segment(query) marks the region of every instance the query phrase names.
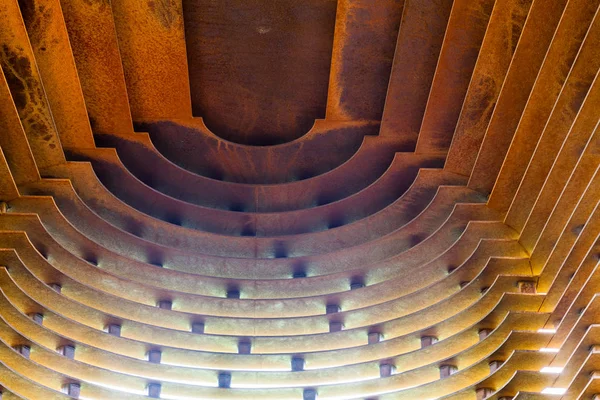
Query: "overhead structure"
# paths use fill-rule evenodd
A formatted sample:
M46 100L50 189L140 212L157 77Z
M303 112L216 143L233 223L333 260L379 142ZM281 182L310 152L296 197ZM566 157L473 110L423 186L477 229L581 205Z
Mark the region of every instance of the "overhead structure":
M0 399L64 399L341 400L552 400L600 400L600 127L600 0L1 0L0 13Z

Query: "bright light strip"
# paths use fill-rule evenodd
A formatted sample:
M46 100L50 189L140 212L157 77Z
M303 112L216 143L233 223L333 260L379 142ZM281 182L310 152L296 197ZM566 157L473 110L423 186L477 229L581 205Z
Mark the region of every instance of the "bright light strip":
M556 329L538 329L537 333L556 333Z
M96 382L90 381L92 384L100 387L125 393L140 395L147 395L147 391L133 390L129 389L111 385L102 383L100 382Z
M560 349L558 348L542 348L538 351L542 352L551 353L558 353Z
M540 372L544 373L555 374L560 374L563 370L565 368L561 367L545 367L541 369Z
M333 400L356 400L365 398L365 394L358 394L350 397L347 395L342 396L328 397L328 399ZM403 391L414 388L419 386L421 385L415 385L397 390L377 392L370 394L375 396L382 395L390 393L395 393ZM425 398L427 399L422 399L425 400L436 400L436 398Z
M236 368L231 371L257 372L290 372L291 368L267 368L266 369L260 368L261 369L255 368ZM161 364L165 365L195 369L200 369L220 371L223 369L209 366L201 366L184 364L180 363L166 362L161 362Z
M200 398L196 397L189 397L183 396L171 395L161 394L160 397L161 399L178 400L197 400ZM209 399L203 397L203 399L209 400L213 400L214 398Z
M541 393L544 394L558 395L562 395L566 393L568 389L564 388L544 388Z
M284 385L275 383L270 385L263 383L254 383L236 384L232 381L231 388L250 389L255 389L278 388L286 388L297 387L297 385ZM358 378L336 381L335 384L346 384L357 383L377 379L380 377L378 373L376 376L367 377L363 378ZM304 386L309 386L318 385L318 382L306 382Z

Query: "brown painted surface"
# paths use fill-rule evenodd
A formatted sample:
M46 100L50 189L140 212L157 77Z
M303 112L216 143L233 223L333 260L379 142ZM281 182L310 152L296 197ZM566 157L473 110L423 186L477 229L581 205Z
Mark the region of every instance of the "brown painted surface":
M62 13L59 0L18 0L38 67L44 83L44 87L61 142L64 147L78 147L93 148L94 144L90 125L87 116L87 112Z
M38 168L42 169L65 162L64 156L61 145L47 100L42 82L23 22L21 18L18 4L16 0L9 0L0 5L0 19L7 22L0 25L0 64L17 110Z
M115 25L133 120L168 118L187 118L192 117L186 48L181 0L111 0Z
M121 58L118 46L110 0L60 0L63 13L86 104L90 124L94 132L118 134L133 132L127 90L125 83Z
M368 0L338 0L334 45L331 66L331 73L327 106L327 120L381 120L396 44L404 4L404 0L383 0L375 2Z
M300 2L293 0L270 1L264 0L239 1L235 0L184 0L183 5L193 111L194 115L203 117L208 127L218 136L236 143L267 145L287 142L303 135L313 126L315 119L324 118L332 48L336 6L336 0L309 0Z
M453 5L437 65L418 138L416 152L420 153L443 152L448 151L460 112L462 103L466 94L493 7L497 0L456 0Z
M505 76L517 46L532 0L501 0L496 3L483 41L481 53L476 65L454 134L447 161L446 168L454 172L470 176L483 138L491 118L503 84Z

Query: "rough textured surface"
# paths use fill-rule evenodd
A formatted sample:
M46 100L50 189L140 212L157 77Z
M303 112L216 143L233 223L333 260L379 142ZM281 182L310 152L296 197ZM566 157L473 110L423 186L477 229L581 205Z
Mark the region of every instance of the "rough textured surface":
M593 11L598 5L598 1L594 2L583 1L579 2L570 1L566 7L553 39L548 48L545 58L527 102L528 106L520 113L516 113L521 118L512 123L512 131L507 129L507 139L512 139L506 159L498 176L498 183L492 192L490 202L496 208L507 211L521 180L536 144L571 68L594 16ZM493 157L485 157L479 162L483 168L473 175L473 183L479 186L485 184L488 189L492 182L488 177L484 182L476 178L490 170L485 163L491 161ZM515 85L523 85L521 77L515 76ZM547 23L546 17L547 9L542 9L542 20ZM524 65L531 65L528 61L524 60ZM514 100L510 100L514 108ZM495 151L499 148L494 146ZM505 123L511 121L507 119Z
M327 119L336 120L381 120L387 86L393 59L396 40L404 4L404 0L385 0L374 2L368 0L358 1L340 0L338 3L334 45L331 66L331 74L327 107Z
M233 0L183 0L193 111L195 116L203 117L208 127L221 138L238 143L258 145L278 144L300 137L310 129L316 119L324 118L336 11L336 0L314 0L298 2L293 0L268 1L264 0L239 1Z
M67 148L72 147L94 147L94 143L85 104L62 13L59 0L19 0L23 18L40 73L42 77L45 91L62 145Z
M516 49L532 0L507 0L498 2L493 11L485 38L482 44L486 57L480 57L476 65L454 134L452 146L449 153L447 167L454 172L466 175L470 175L482 141L494 111L508 69Z
M40 177L34 158L20 120L19 115L12 98L9 86L3 74L0 77L0 132L0 145L9 164L13 178L18 184L22 184L37 181Z
M64 155L48 103L32 49L30 45L16 0L9 0L0 6L0 17L5 22L0 28L0 66L3 72L24 130L26 134L38 167L44 168L64 162Z
M341 400L484 400L591 400L598 392L600 325L600 149L600 0L309 0L199 0L7 0L0 3L0 359L0 391L2 399L110 399ZM547 388L561 389L561 396L547 394Z
M472 72L474 68L495 1L485 0L480 1L458 0L454 2L447 26L441 53L439 57L435 75L432 82L426 109L424 114L416 149L420 153L427 153L439 151L445 152L449 149L456 125L467 90Z
M586 22L591 18L592 2L586 2L590 8L583 7L582 3L570 1L566 10L567 1L553 1L550 9L545 3L537 2L533 3L521 38L504 81L502 90L495 107L495 112L490 121L476 161L469 185L477 190L487 193L491 192L496 176L498 176L498 188L502 187L506 183L504 174L498 174L514 133L515 149L520 147L517 140L522 140L522 133L529 130L528 122L533 120L522 117L528 101L532 103L548 93L539 92L547 85L546 77L547 69L555 68L557 53L548 51L549 44L554 41L553 49L563 49L562 40L572 40L564 36L562 28L576 19L581 26L571 36L575 43L585 29ZM525 162L518 150L508 155L505 164L509 169ZM511 176L509 185L514 185L518 180L516 174ZM502 208L494 199L490 197L490 204ZM511 193L506 193L504 203L511 197ZM546 100L550 104L554 96L550 95ZM540 82L532 92L536 79ZM573 56L567 53L565 61ZM543 62L545 71L540 71ZM456 152L457 157L461 157L460 152ZM534 140L524 139L530 143ZM531 111L537 107L529 107ZM559 22L561 27L557 29Z
M132 133L131 115L121 59L110 0L60 0L73 54L79 75L87 109L90 124L94 132L109 133Z
M192 114L183 16L181 0L112 0L112 6L115 25L130 103L133 120L168 118L190 118Z
M396 136L407 139L416 144L417 138L436 66L453 2L449 0L412 0L405 5L399 31L383 116L381 134L385 136Z

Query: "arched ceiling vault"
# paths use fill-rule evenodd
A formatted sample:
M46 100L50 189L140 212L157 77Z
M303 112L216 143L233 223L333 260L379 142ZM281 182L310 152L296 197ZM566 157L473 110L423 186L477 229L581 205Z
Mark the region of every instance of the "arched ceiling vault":
M0 399L103 399L432 400L598 400L600 368L599 234L600 0L2 0L0 6Z

